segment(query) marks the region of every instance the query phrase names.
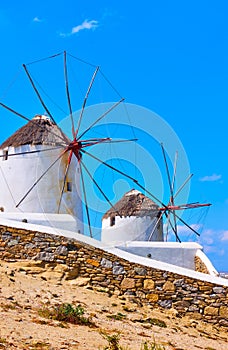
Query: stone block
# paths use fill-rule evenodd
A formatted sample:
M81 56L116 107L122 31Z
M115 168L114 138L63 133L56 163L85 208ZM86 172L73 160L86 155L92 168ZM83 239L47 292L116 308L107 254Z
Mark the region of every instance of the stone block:
M163 286L163 291L166 291L175 292L175 288L176 289L173 283L169 281L166 281Z
M40 252L40 254L39 252L35 258L36 260L49 261L54 261L54 254L46 252Z
M184 297L183 300L186 301L190 302L193 301L193 298L189 296L190 297Z
M204 311L204 315L211 316L217 316L219 312L219 309L214 307L208 306L206 307L205 307Z
M199 308L195 305L192 305L190 306L188 311L191 312L199 312Z
M219 325L226 327L228 327L228 320L226 319L222 319L219 321Z
M112 268L112 264L113 265L111 261L105 258L102 258L101 262L101 266L105 268Z
M151 279L145 279L144 282L144 289L151 290L153 290L155 286L155 282Z
M172 306L172 300L161 300L163 301L159 301L159 305L164 308L166 309L170 309Z
M155 285L157 286L161 286L167 281L163 279L157 280L159 279L155 279Z
M92 259L87 259L86 262L91 265L97 267L101 264L96 260Z
M146 296L144 292L143 294L143 292L139 290L140 291L136 291L136 296L140 298L141 299L145 299Z
M137 275L144 276L147 274L147 270L143 268L139 267L135 267L134 270Z
M79 274L79 268L77 267L75 267L65 273L65 276L64 276L66 280L71 280L77 278Z
M2 234L2 238L4 241L10 239L12 237L12 233L7 231Z
M10 240L7 244L9 248L10 247L14 246L18 244L18 240L14 239Z
M142 282L138 281L137 280L135 285L137 289L141 289L143 285Z
M184 279L177 279L179 280L175 280L174 285L177 287L182 287L185 283Z
M227 318L228 320L228 307L226 306L221 306L219 310L219 316L224 317L222 318Z
M188 301L184 301L180 300L181 301L178 301L174 303L173 304L175 308L182 309L188 309L190 307L190 303Z
M114 275L118 275L125 274L125 270L123 266L121 265L114 265L113 268L113 273Z
M105 280L105 276L97 276L91 279L94 281L99 282L103 282Z
M200 285L199 288L200 291L205 292L207 291L211 293L212 291L212 290L211 286L207 286L206 284L204 285Z
M222 287L215 287L214 286L213 291L215 294L220 294L225 293L225 289Z
M120 289L134 289L135 287L135 280L132 278L124 278L121 283L120 287L122 288Z
M67 256L68 254L68 250L66 246L61 245L57 247L55 253L56 255L60 255Z
M158 294L156 294L150 293L152 294L147 294L146 298L151 302L156 303L159 299L159 298Z

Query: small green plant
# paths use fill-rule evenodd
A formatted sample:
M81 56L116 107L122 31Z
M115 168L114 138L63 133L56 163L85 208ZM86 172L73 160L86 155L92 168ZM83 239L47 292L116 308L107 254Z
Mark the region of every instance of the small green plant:
M87 325L91 327L91 326L95 326L93 322L88 318L84 316L84 309L79 305L75 307L72 304L68 303L62 303L62 304L49 308L44 308L40 310L39 311L39 315L43 317L64 322L68 322L74 324Z
M107 319L108 318L116 320L122 320L126 318L126 315L119 312L117 314L107 315Z
M29 346L29 349L32 350L49 350L51 349L50 344L45 342L39 341L37 342L35 342Z
M125 347L120 346L119 342L120 340L120 333L110 334L112 335L107 334L107 333L103 331L99 333L103 336L103 337L108 343L109 344L102 349L105 350L128 350L128 348L123 348ZM146 343L148 342L143 343L140 349L141 350L166 350L164 349L166 348L161 345L156 343L154 339L152 343Z
M1 338L0 336L0 349L1 347L1 346L5 344L6 342L7 344L7 342L5 338Z
M7 312L9 310L15 310L17 308L22 308L22 307L17 301L13 301L13 302L6 304L1 304L0 306L3 310Z
M120 333L116 333L116 334L109 335L106 333L105 332L101 332L101 334L106 341L107 339L108 345L103 348L103 350L123 350L125 349L121 347L119 343L120 337Z
M152 325L158 326L164 328L168 327L167 326L166 323L162 320L160 320L156 318L148 318L146 319L137 319L133 321L145 324L143 323L148 323Z
M162 320L160 320L156 318L148 318L147 321L148 322L152 324L153 325L159 326L160 327L165 328L167 327L166 323Z
M123 310L127 312L135 312L136 310L136 308L127 306L123 306Z
M141 350L166 350L164 349L166 348L161 345L156 343L154 339L153 343L148 344L147 342L143 343L142 348L141 346Z

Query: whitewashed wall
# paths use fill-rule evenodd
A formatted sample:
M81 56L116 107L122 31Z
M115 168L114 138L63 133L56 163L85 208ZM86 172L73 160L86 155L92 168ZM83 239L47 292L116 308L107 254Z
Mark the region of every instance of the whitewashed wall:
M109 217L102 220L102 226L101 241L104 242L133 241L131 240L142 241L148 241L148 240L155 225L156 218L151 219L150 216L139 217L133 216L127 217L123 217L115 216L115 225L110 226L110 219ZM162 225L160 222L160 228L155 229L155 231L152 236L151 241L163 241Z
M12 156L5 160L1 157L0 162L0 206L7 212L57 213L67 160L68 155L66 154L55 164L34 188L17 209L16 205L33 185L37 180L58 157L64 149L56 149L39 153ZM78 221L78 230L82 231L82 209L80 195L80 177L78 163L76 157L72 157L72 161L67 178L67 181L72 183L72 192L64 192L63 198L61 204L60 213L73 215ZM49 146L37 145L37 146L24 145L16 148L8 147L8 154L25 152L43 149L49 149L53 147ZM0 150L0 154L3 154L3 150Z
M195 257L199 256L201 260L205 263L211 275L218 275L218 273L204 253L203 254L202 247L198 243L192 242L185 242L181 243L177 242L141 242L133 241L131 242L124 242L118 245L117 248L136 255L147 258L170 264L188 269L195 270Z
M198 244L193 243L182 245L184 244L173 242L168 243L163 241L162 244L155 244L152 242L147 242L145 245L144 242L127 242L118 246L118 248L128 252L134 254L144 257L148 257L155 260L160 261L187 268L191 269L195 269L194 259L196 254L196 251L201 248Z

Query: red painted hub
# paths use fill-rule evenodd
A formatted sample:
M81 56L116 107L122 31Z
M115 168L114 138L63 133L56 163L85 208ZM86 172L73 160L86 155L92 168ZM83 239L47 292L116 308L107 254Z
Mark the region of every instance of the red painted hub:
M80 151L81 147L82 149L82 144L79 140L79 142L75 140L71 142L68 147L68 150L73 150L71 151L76 152Z
M74 140L68 145L67 150L70 150L72 155L73 152L79 161L81 159L81 155L80 151L82 148L82 143L75 140Z

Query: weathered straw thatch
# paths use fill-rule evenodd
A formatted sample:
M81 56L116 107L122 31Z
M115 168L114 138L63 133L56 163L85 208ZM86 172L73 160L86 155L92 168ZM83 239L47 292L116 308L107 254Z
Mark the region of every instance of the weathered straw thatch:
M159 212L158 208L159 208L157 204L153 202L150 198L146 197L145 195L138 191L133 189L125 194L111 209L107 211L103 217L103 219L110 217L117 216L125 217L130 216L153 216L153 217L157 216Z
M13 147L18 147L24 145L52 145L52 146L69 144L70 141L57 125L55 124L49 119L42 116L36 116L24 126L17 130L14 134L4 141L0 147L2 149L12 146Z

